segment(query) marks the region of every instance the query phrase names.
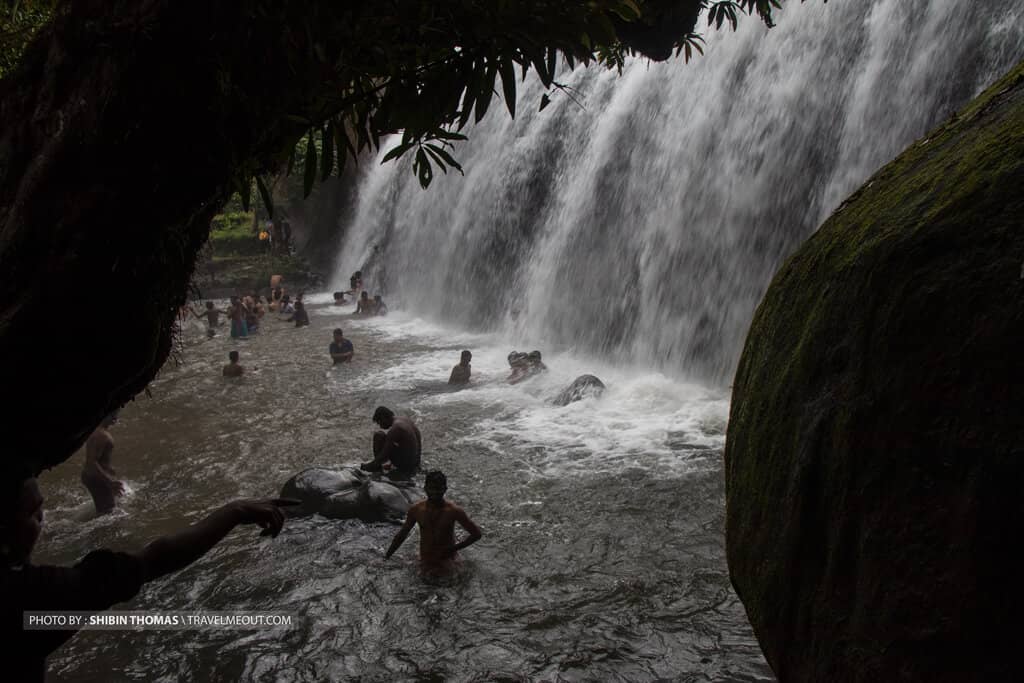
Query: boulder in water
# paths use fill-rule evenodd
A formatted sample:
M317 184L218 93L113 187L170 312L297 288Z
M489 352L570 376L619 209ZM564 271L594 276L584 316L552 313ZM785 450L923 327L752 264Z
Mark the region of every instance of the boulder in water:
M344 466L336 469L310 468L299 472L286 482L281 492L281 497L299 499L303 505L289 509L290 514L299 515L320 514L331 519L349 519L356 518L366 521L393 521L403 519L410 505L426 497L424 493L412 480L391 479L384 475L367 473L354 466Z
M593 375L587 374L577 377L568 387L563 390L553 399L553 403L558 406L564 406L587 397L594 396L600 396L604 391L606 387L600 379Z

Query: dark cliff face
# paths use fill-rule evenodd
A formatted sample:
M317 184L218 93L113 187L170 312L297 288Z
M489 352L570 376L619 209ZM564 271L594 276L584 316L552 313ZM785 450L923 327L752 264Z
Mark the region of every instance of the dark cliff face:
M1024 594L1008 554L1024 534L1024 424L1020 417L1024 382L1024 70L1023 63L964 110L883 169L841 207L777 274L753 321L736 376L726 450L728 556L732 578L767 657L781 680L829 681L864 680L976 681L1014 679Z

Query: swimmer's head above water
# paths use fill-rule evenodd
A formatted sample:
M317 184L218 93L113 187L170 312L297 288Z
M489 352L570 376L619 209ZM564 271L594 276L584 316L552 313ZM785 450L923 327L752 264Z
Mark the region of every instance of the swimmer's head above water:
M472 358L472 353L468 350L463 350L461 353L461 363L465 365L469 364Z
M239 355L238 351L233 351L229 352L229 361L232 363L237 363L239 360Z

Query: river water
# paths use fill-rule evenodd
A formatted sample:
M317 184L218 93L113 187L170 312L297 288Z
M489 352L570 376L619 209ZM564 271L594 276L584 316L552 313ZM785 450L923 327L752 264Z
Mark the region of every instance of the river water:
M89 498L79 482L80 454L41 478L49 521L35 560L68 564L97 547L136 548L235 497L275 495L290 475L308 466L349 464L368 459L373 409L382 403L416 419L424 436L424 466L447 471L451 495L485 531L483 540L464 552L464 570L448 582L426 581L417 573L415 537L388 563L381 559L396 527L312 518L292 521L275 541L241 529L190 568L145 587L130 609L274 610L301 617L293 630L84 632L50 658L51 676L70 681L284 680L613 680L756 681L773 679L729 583L724 552L724 494L721 467L730 381L751 316L777 266L872 172L1016 63L1024 50L1024 10L1018 0L872 0L855 3L789 2L771 33L753 21L709 39L708 55L692 65L629 60L622 73L579 70L559 76L572 90L538 113L539 85L523 84L515 122L497 113L484 120L456 150L467 177L442 177L424 194L403 162L368 169L332 278L339 290L356 268L397 310L384 319L350 320L322 294L314 296L309 329L268 320L262 335L249 340L207 339L198 323L183 330L179 364L170 363L116 425L114 465L131 488L119 511L98 520L77 521ZM509 350L543 350L549 373L513 387L504 383ZM598 375L609 387L604 396L558 408L548 400L583 372ZM326 349L338 324L352 337L358 354L351 366L332 368ZM474 351L472 387L451 392L444 382L464 347ZM249 371L240 382L219 377L229 350L238 348Z
M78 480L81 453L41 478L48 519L35 561L70 563L95 547L136 548L233 498L274 495L291 474L307 466L352 463L368 458L373 408L380 403L413 417L424 434L424 467L446 471L450 494L484 530L483 540L465 551L462 573L447 582L424 580L416 568L416 531L391 561L381 560L396 526L314 518L291 520L277 540L261 539L253 528L238 530L194 566L145 587L125 609L273 610L303 617L291 630L84 632L50 658L51 677L72 681L103 680L650 680L751 681L772 679L728 579L724 553L724 494L720 461L728 408L727 394L643 369L601 364L578 355L544 354L549 373L515 386L506 385L508 351L534 348L520 339L445 330L402 311L370 320L353 320L322 296L314 296L309 329L269 320L260 336L235 342L225 334L208 341L199 323L185 328L179 365L170 364L114 425L114 466L131 488L119 511L98 520L76 521L89 496ZM609 386L605 395L558 408L547 402L578 374L596 373ZM332 368L327 350L333 328L341 325L358 350L352 366ZM451 392L445 382L463 347L474 351L472 386ZM240 382L219 375L230 349L238 349L248 372Z

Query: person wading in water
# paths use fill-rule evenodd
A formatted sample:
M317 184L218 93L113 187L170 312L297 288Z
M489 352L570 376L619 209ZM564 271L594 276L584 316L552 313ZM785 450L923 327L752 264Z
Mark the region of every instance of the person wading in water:
M426 473L424 489L428 499L418 502L409 508L405 522L394 538L385 555L386 560L401 546L415 525L419 525L421 569L430 574L442 574L450 572L454 567L457 560L457 552L478 541L482 536L481 530L468 516L462 508L446 500L447 483L445 475L438 470ZM454 527L457 522L469 535L459 543L455 542Z

